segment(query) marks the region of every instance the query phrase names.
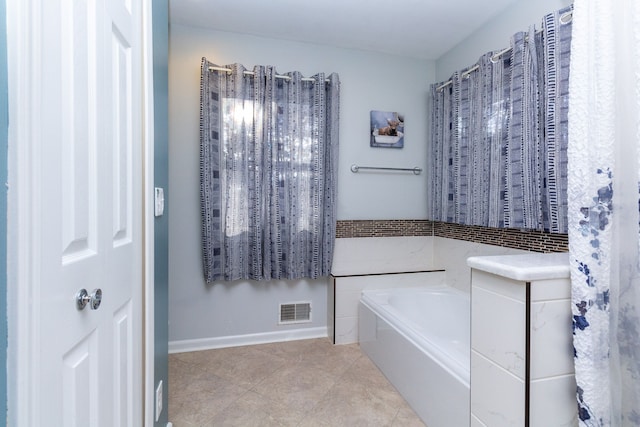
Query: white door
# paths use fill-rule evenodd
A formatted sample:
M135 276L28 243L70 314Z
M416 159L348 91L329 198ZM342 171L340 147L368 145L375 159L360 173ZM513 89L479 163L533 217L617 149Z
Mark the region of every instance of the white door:
M18 284L30 287L30 295L19 318L27 320L30 342L19 345L18 382L21 388L21 374L29 381L19 395L24 398L18 420L26 426L142 426L142 363L143 215L142 112L141 9L139 0L9 0L16 2L9 9L23 8L24 27L30 34L21 62L32 66L21 75L13 77L32 98L15 101L26 103L28 111L18 106L18 119L26 128L17 144L27 144L29 153L17 162L21 203L17 213L22 235L30 238L17 244L26 272ZM96 288L102 291L101 305L95 309L78 307L75 296L82 287L91 295Z

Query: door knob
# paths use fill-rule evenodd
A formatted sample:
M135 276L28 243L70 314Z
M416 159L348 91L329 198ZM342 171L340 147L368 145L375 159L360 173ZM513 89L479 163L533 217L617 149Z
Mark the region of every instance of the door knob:
M89 307L93 310L98 309L101 303L102 295L101 289L94 289L90 296L86 290L87 289L81 289L76 295L76 302L78 310L83 310L88 303Z

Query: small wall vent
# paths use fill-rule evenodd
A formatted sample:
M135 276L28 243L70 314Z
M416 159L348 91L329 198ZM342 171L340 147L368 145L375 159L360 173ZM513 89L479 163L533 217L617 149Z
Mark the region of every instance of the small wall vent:
M280 313L279 322L280 324L303 323L307 323L311 322L311 302L296 302L294 303L286 303L280 304Z

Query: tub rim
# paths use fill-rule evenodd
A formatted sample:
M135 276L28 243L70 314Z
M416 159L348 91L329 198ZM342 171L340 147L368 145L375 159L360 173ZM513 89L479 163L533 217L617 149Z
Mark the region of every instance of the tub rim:
M412 326L412 322L404 320L394 313L398 312L388 304L378 304L371 295L400 291L404 293L417 291L422 292L445 291L463 296L470 301L470 297L466 292L445 284L436 284L413 287L405 287L378 289L362 290L360 302L379 318L384 320L388 324L398 333L431 358L434 362L467 387L470 387L470 366L457 358L453 354L442 349L427 338L423 336ZM470 360L471 353L469 340L468 351Z

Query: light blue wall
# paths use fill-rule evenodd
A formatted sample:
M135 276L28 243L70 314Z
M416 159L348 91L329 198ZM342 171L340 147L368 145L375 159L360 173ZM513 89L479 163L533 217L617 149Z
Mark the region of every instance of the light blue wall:
M168 419L168 316L168 267L169 241L168 216L170 199L168 177L169 173L168 158L168 39L169 35L168 18L168 0L153 0L153 58L154 88L154 156L154 178L155 186L164 188L166 205L164 215L156 218L154 225L155 229L154 234L155 245L154 254L155 276L154 299L154 337L155 341L154 362L154 388L158 385L159 381L163 380L163 410L156 426L166 426Z
M527 30L530 25L534 24L540 29L543 16L549 13L563 8L573 3L573 0L518 0L452 49L440 57L436 63L436 82L448 80L453 72L474 64L480 56L490 51L503 49L509 46L511 36L517 32Z
M215 63L224 64L238 62L250 67L259 64L276 66L279 72L298 70L308 76L320 71L339 73L341 82L338 205L338 219L426 219L426 174L352 174L349 169L351 164L404 167L425 166L427 129L426 123L428 83L434 81L434 62L356 50L262 38L243 34L214 31L171 24L169 71L169 118L170 180L172 195L170 226L170 341L204 339L288 331L292 329L326 328L327 279L290 281L216 283L208 287L203 280L200 238L199 179L199 95L200 63L203 56ZM369 123L371 110L397 111L405 115L405 147L401 149L373 148L369 146ZM311 300L313 307L313 324L278 326L278 303Z
M7 286L6 253L7 232L6 228L7 220L7 189L5 184L7 180L7 154L8 132L8 101L6 39L6 5L5 0L0 0L0 425L6 424L7 398L7 329L6 304Z

